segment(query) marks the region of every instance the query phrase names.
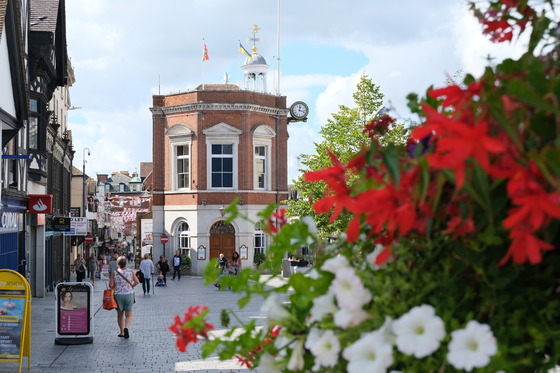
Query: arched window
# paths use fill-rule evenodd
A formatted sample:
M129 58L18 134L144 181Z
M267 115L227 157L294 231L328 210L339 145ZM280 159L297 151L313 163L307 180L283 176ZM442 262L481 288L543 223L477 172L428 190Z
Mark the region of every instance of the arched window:
M262 229L261 223L257 222L255 225L254 240L254 247L255 253L259 252L264 254L265 252L266 254L266 237Z
M178 248L176 249L186 249L190 247L189 232L189 227L187 223L186 222L182 222L178 227L176 231L176 237L178 237Z

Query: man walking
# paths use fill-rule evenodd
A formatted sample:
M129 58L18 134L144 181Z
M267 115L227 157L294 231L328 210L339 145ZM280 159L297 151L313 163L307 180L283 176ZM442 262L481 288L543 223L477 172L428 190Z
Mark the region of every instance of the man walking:
M177 250L173 258L173 275L172 280L176 280L175 279L177 273L178 279L178 281L180 281L181 275L181 271L182 259L179 250Z

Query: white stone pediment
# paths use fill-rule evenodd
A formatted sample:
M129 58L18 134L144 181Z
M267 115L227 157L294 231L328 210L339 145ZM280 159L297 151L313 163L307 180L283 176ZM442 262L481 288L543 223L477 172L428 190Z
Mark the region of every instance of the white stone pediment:
M276 136L276 132L269 126L265 124L259 124L254 127L251 132L252 132L253 136L262 137L274 137Z
M221 122L217 124L202 131L206 136L221 136L236 135L238 136L242 134L242 130L236 128L223 122Z
M173 137L191 137L194 133L190 128L183 124L177 124L173 126L166 132L166 136Z

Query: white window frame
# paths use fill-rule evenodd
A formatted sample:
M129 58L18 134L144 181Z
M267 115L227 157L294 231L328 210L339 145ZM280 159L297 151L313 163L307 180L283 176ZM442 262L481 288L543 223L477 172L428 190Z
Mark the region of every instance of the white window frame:
M210 172L208 180L209 185L210 189L227 190L236 189L236 178L237 170L236 153L237 153L235 144L228 142L224 142L222 143L214 143L210 145L209 154L209 164ZM232 159L232 169L231 173L232 179L232 186L214 186L212 183L213 180L212 175L214 172L212 168L213 161L215 158L224 159ZM222 154L216 155L212 153L212 147L215 145L228 146L232 146L232 154Z
M253 131L253 190L271 190L272 182L272 166L271 168L272 160L272 142L276 135L275 131L267 125L261 124L256 127ZM264 188L259 187L256 172L256 163L255 148L260 146L261 147L265 147L265 184Z
M256 145L252 148L254 149L253 154L254 158L253 165L254 185L254 189L259 190L268 190L269 188L269 162L268 160L269 156L269 148L264 145ZM264 160L264 175L263 186L259 186L259 177L260 175L257 170L257 166L258 160ZM259 148L264 148L264 156L258 155L256 151L258 147Z
M172 180L173 178L173 190L189 190L192 188L191 184L192 157L191 159L191 143L172 143L173 155L173 163L172 167L173 173ZM177 166L179 159L188 159L188 169L186 173L188 174L187 183L185 187L180 188L178 184L179 184L179 174ZM177 156L177 150L180 146L187 148L188 155L184 156Z
M238 186L239 162L238 158L239 146L239 136L241 135L242 131L225 123L219 123L203 131L206 137L207 163L207 189L212 190L237 190ZM233 171L232 187L212 187L212 145L232 145Z
M186 249L190 248L190 238L189 231L190 233L190 228L187 222L184 221L178 224L176 231L177 243L177 250L181 250L179 251L182 252L182 249ZM183 246L184 240L186 240L186 242L187 246ZM183 230L184 226L186 226L187 230Z
M192 189L192 166L193 162L192 147L192 141L193 131L184 124L176 124L169 129L166 134L170 142L170 150L169 159L171 180L170 181L170 189L173 191L183 191ZM188 175L189 173L188 187L184 188L178 188L177 165L177 146L186 146L188 149L189 164Z
M254 248L254 252L262 252L264 255L267 251L267 241L266 239L267 237L265 233L262 229L260 221L255 224L254 230L253 243ZM262 246L256 246L257 237L259 237L262 243Z

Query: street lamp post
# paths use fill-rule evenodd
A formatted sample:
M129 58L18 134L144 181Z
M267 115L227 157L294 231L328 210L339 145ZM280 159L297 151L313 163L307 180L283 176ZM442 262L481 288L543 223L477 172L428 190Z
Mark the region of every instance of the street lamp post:
M85 153L87 149L87 155L90 156L90 149L86 147L83 151L83 202L83 217L87 217L86 212L86 176L85 169L86 161L85 157L86 155Z

